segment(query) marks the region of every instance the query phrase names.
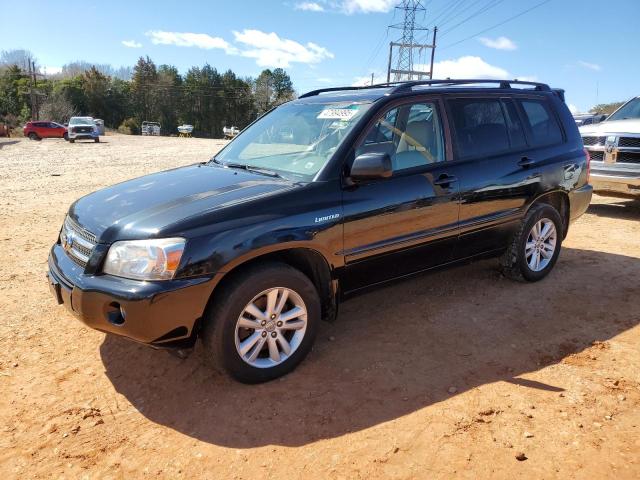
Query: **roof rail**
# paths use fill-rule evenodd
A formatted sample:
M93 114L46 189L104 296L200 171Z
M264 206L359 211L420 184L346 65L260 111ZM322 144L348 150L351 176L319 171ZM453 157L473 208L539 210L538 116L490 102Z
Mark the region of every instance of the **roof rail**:
M410 90L415 86L428 85L439 85L444 86L455 85L478 84L498 84L498 88L505 89L510 89L512 84L519 85L525 85L534 86L535 90L544 91L551 91L550 87L546 84L537 82L523 81L515 79L511 80L474 79L447 79L443 80L425 80L407 81L395 87L390 93L393 94L405 91Z
M339 91L347 91L368 89L377 88L381 88L388 87L399 84L404 82L391 82L389 83L384 83L371 85L359 86L336 87L326 88L319 89L310 91L299 96L298 98L305 98L319 95L321 93Z
M404 81L381 83L372 85L362 86L336 87L319 89L307 92L297 98L305 98L315 96L325 92L346 91L369 89L391 87L393 87L389 94L399 93L409 91L415 86L430 85L447 86L473 84L497 84L498 88L505 89L511 88L512 84L533 86L537 91L551 91L549 85L543 83L517 80L467 79L446 79L442 80L426 80Z

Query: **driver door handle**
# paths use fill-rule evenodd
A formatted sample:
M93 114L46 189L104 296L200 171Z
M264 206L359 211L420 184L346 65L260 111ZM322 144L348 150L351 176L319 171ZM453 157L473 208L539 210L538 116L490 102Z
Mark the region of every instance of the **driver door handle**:
M458 178L454 176L446 174L442 174L435 180L432 182L436 185L442 186L446 186L452 183L458 182Z

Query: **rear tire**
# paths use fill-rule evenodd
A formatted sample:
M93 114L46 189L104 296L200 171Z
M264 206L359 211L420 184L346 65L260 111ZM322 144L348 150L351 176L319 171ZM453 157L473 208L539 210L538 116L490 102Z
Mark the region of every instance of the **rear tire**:
M542 279L547 276L554 266L560 253L564 228L560 214L549 204L536 204L530 208L516 233L512 237L508 247L501 259L501 269L506 276L514 280L534 282Z
M71 143L75 143L75 139L69 139L70 144Z
M206 313L202 338L207 359L215 369L224 371L243 383L259 383L268 381L289 373L304 359L312 347L321 315L319 296L313 283L301 272L286 264L273 262L252 267L232 278L214 294L213 304Z
M96 138L94 139L95 143L99 143L100 142L99 138Z
M36 133L32 132L28 134L28 138L33 141L35 141L40 140L40 139Z

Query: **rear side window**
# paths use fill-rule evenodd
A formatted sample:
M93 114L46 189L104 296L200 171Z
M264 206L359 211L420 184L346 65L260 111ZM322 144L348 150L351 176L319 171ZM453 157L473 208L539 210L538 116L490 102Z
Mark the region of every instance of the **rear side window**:
M490 156L509 150L511 146L509 135L509 128L500 99L481 99L472 98L468 99L454 99L449 101L460 157Z
M537 147L553 145L561 143L563 140L562 132L555 116L551 110L547 102L543 100L523 99L519 101L525 114L525 120L528 124L532 146Z

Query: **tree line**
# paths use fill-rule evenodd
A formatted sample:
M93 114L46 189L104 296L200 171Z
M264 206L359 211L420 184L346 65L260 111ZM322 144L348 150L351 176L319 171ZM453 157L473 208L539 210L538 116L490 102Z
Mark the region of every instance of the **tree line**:
M65 123L73 115L84 115L103 119L107 127L131 134L139 134L142 121L161 122L163 134L176 134L178 126L184 123L194 125L194 135L208 137L221 137L224 125L243 128L264 112L295 97L295 93L290 77L283 69L263 70L257 78L241 77L230 70L222 73L210 65L192 67L182 75L175 66L163 64L158 66L148 57L141 57L133 68L114 69L107 65L93 65L82 61L66 65L58 75L30 74L29 62L32 57L26 51L11 51L0 54L0 122L15 128L34 118Z

